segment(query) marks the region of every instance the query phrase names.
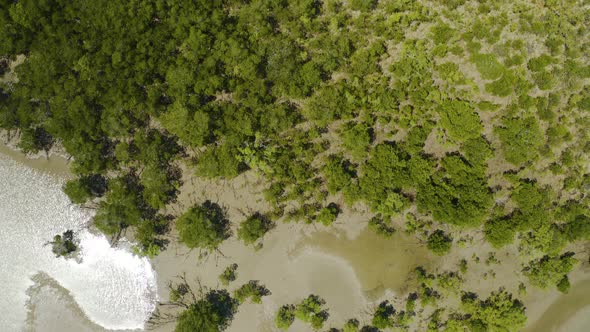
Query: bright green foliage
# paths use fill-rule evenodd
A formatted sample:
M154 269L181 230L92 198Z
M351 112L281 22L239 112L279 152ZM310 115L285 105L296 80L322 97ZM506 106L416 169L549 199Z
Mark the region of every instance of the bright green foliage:
M135 229L135 240L141 245L136 248L139 249L138 254L147 256L152 258L160 253L167 245L169 241L165 237L161 236L169 231L169 225L173 218L172 216L158 214L142 221Z
M244 244L249 245L254 243L261 238L269 231L274 227L274 223L267 217L258 213L256 213L249 217L244 221L240 225L237 231L238 238L242 240Z
M109 181L109 190L105 200L100 201L98 210L94 218L94 223L98 229L106 234L113 235L130 226L135 225L145 218L148 219L153 212L149 209L140 209L139 207L145 204L141 195L141 191L136 189L140 186L137 177L133 174L128 174L127 176Z
M281 330L286 330L291 326L294 321L295 317L295 306L293 305L283 305L279 310L276 315L275 320L275 326Z
M378 329L386 329L396 327L406 329L409 327L408 324L410 321L410 315L403 311L397 312L391 304L387 300L380 303L373 315L372 321L371 322L374 327ZM364 328L360 330L364 332Z
M355 10L366 11L368 11L374 9L378 2L378 0L351 0L350 3L351 8Z
M546 90L550 90L554 85L554 76L555 75L550 72L546 71L542 71L538 73L537 73L533 76L536 84L539 88L539 89L544 91Z
M423 182L428 174L428 162L420 156L412 156L405 151L399 146L395 144L379 144L371 151L369 160L361 166L361 172L362 176L359 180L359 184L362 198L369 203L373 211L380 213L386 216L396 215L405 209L409 204L409 199L400 191L404 188L412 186L413 184ZM420 160L425 162L420 165Z
M414 106L417 112L416 116L419 117L422 107L426 109L434 106L438 101L433 90L439 90L434 88L431 74L433 67L433 63L426 50L425 42L422 40L405 40L402 45L402 52L398 56L400 60L392 64L390 70L396 79L395 88L392 92L399 100L404 100L408 99Z
M315 295L310 295L295 307L295 311L294 313L296 318L304 322L310 323L314 330L318 330L322 328L324 323L328 319L329 315L328 310L323 308L326 302L321 298Z
M580 240L586 240L590 239L590 217L583 215L577 215L574 220L564 225L564 229L563 231L568 241L572 242Z
M415 270L416 275L419 286L418 294L422 307L435 304L438 298L440 298L440 294L435 290L432 287L436 278L436 276L432 274L428 274L426 270L422 267L417 267Z
M308 100L302 112L302 113L307 119L312 120L320 126L325 126L335 119L347 119L352 118L353 109L352 101L353 97L351 94L350 88L344 83L338 83L324 86L316 91L314 95Z
M360 323L359 322L357 319L349 319L345 324L343 328L343 332L358 332Z
M338 207L335 203L331 203L326 207L322 208L316 216L316 222L322 223L323 225L328 226L332 224L336 219L339 213L340 213L340 209Z
M432 123L428 123L421 126L413 126L408 132L406 138L404 142L404 148L411 154L416 154L420 152L423 148L426 140L430 133L432 129L433 125Z
M427 248L433 252L438 255L445 255L451 249L452 243L452 239L441 230L437 230L428 236L427 243Z
M209 291L202 299L189 306L189 308L182 312L177 319L175 332L192 332L196 331L209 332L218 332L226 330L229 326L237 310L238 304L236 300L232 299L227 291L223 290Z
M239 266L235 263L229 266L220 274L218 278L224 286L228 286L230 282L235 281L237 276L237 272L236 271L238 267Z
M349 69L354 76L361 77L377 72L380 72L380 65L379 67L380 56L385 53L386 49L382 41L377 40L368 47L356 50L352 55L350 59L350 65ZM366 2L371 2L369 1L363 1Z
M271 295L271 293L265 286L260 284L259 281L252 280L247 283L243 285L234 292L234 296L236 300L240 303L244 302L249 298L253 303L260 304L263 296Z
M458 65L454 63L450 62L446 62L437 66L436 68L438 72L442 79L453 85L464 85L467 81L465 75L461 72Z
M441 118L441 124L451 138L452 139L459 142L480 137L483 127L480 118L471 105L465 102L457 101L451 101L441 104L439 111Z
M512 215L518 230L535 230L540 228L541 226L549 224L551 217L551 203L553 199L553 194L550 187L540 187L537 182L525 180L521 180L511 195L511 199L517 204L518 208Z
M369 220L369 222L368 227L377 234L384 237L388 238L392 237L395 232L395 228L393 228L390 224L389 220L385 219L380 215L377 215Z
M496 248L500 248L506 245L511 244L514 240L515 235L518 229L518 224L515 224L516 220L507 215L506 217L498 217L487 221L484 226L484 233L486 240L490 243Z
M444 272L446 273L439 274L437 280L438 286L447 291L457 293L461 290L461 286L463 281L459 274L455 272Z
M467 272L468 267L467 263L468 264L466 259L461 259L460 263L459 264L459 268L461 273L464 274Z
M466 323L470 330L485 331L504 331L513 332L520 331L526 323L525 306L518 300L512 298L512 295L503 290L494 292L485 300L479 300L475 294L471 293L464 294L462 298L462 309L468 316Z
M509 70L505 70L500 78L491 83L487 83L485 86L486 91L496 96L501 97L506 97L512 94L515 90L519 89L521 84L522 84L517 76L513 71Z
M430 33L431 31L432 38L435 44L439 45L440 44L444 44L448 43L450 39L454 36L455 32L452 28L447 25L443 23L439 23L439 24L432 27Z
M367 154L368 149L372 140L370 132L372 131L365 123L361 123L349 122L344 125L341 132L342 143L344 147L352 156L355 160L359 160L365 157Z
M405 308L407 313L414 313L416 308L416 303L418 298L418 294L416 293L410 293L407 298Z
M505 73L505 69L503 65L497 60L495 55L491 54L475 54L471 57L471 61L475 64L483 79L490 80L494 80L500 78Z
M569 279L567 275L566 275L558 282L557 287L558 290L563 293L568 293L571 287L571 285Z
M160 119L163 126L180 139L184 143L190 146L198 147L210 142L211 140L211 136L209 124L209 115L203 111L197 111L191 112L187 107L183 106L180 102L176 102L168 108L168 112L163 114Z
M539 154L539 150L543 144L543 135L541 131L537 120L532 117L520 117L516 118L504 118L501 127L496 127L495 131L502 143L502 150L506 160L516 165L526 162L536 160Z
M196 166L196 174L200 176L211 178L219 177L232 178L238 175L242 171L246 169L245 165L236 157L239 153L236 147L229 144L228 142L224 144L208 149L199 156Z
M491 147L489 142L483 137L480 136L475 138L470 139L464 142L461 149L463 151L466 158L473 166L479 165L485 168L486 162L489 158L493 156L493 151Z
M37 128L26 130L22 133L18 147L20 149L26 154L30 153L34 154L40 151L45 151L46 153L50 150L54 143L54 138L45 129L41 127L37 127Z
M534 72L538 72L544 70L546 66L552 63L553 63L553 58L547 54L543 54L538 57L537 57L530 59L527 65L528 69Z
M524 269L524 273L529 279L532 285L544 289L553 286L557 286L562 280L573 268L577 261L574 257L574 253L568 252L560 256L549 256L547 255L537 260L529 262L529 265Z
M210 250L214 250L226 239L230 237L229 222L225 217L224 213L220 206L207 200L202 204L191 208L178 218L176 225L179 233L180 241L190 248L198 248Z
M328 158L324 166L323 171L326 178L326 183L328 190L330 194L334 194L350 185L352 183L352 179L356 176L356 174L351 164L346 160L339 156L332 155L328 157Z
M384 329L388 328L393 327L393 321L392 317L395 313L395 308L387 301L385 301L380 303L377 309L373 315L373 318L371 322L374 326L380 329Z
M107 192L107 182L106 178L97 174L85 176L66 182L63 189L73 203L80 204L87 202L90 199L94 197L101 197Z
M492 198L489 189L486 184L484 170L480 167L473 167L458 155L448 155L441 160L442 169L433 174L430 181L419 187L417 201L419 209L431 211L436 220L461 226L471 227L479 225L487 215L492 203Z

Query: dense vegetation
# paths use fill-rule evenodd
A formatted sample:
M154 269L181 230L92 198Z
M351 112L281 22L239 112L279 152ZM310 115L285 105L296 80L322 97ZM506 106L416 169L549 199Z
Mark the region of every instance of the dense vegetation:
M404 229L437 255L447 255L455 247L480 246L513 254L529 285L569 290L569 274L579 260L581 242L590 239L588 153L590 149L590 110L589 15L579 4L554 1L487 1L191 0L112 1L0 0L0 68L3 75L19 54L26 60L14 69L18 80L0 81L0 127L11 135L18 133L20 149L27 153L48 152L57 144L71 157L75 178L63 186L72 202L96 209L93 225L114 238L132 229L142 254L155 255L165 248L172 228L187 247L215 251L233 232L222 207L209 201L199 202L178 213L174 209L183 180L193 177L231 180L246 172L256 172L265 180L264 196L272 209L247 216L236 229L243 244L261 247L261 240L277 221L333 225L344 208L367 207L367 227L388 238ZM414 309L402 311L387 302L377 308L372 323L375 328L474 330L517 330L525 323L522 305L503 289L484 299L457 291L467 274L467 257L461 257L460 272L421 273L412 306L431 307L428 321L412 320ZM279 328L288 328L296 317L320 329L327 317L321 298L310 297L300 304L282 306L275 321ZM196 314L221 309L203 298L182 315L178 328L196 320ZM264 291L253 282L240 290L235 297L257 301ZM436 304L451 295L461 308L438 311ZM359 330L359 321L350 320L344 331ZM225 303L230 294L214 293L216 301ZM235 312L232 305L222 305L226 317ZM209 323L226 328L229 319ZM485 264L497 264L492 254ZM231 270L221 281L231 281Z

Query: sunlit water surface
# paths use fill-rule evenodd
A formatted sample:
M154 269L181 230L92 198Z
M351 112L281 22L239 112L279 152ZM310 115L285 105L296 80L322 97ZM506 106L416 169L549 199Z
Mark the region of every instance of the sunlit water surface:
M141 329L153 310L157 301L156 277L149 261L131 254L124 244L117 248L111 248L106 238L89 232L84 227L91 215L88 211L72 206L61 190L61 184L55 179L0 155L0 242L2 246L0 252L0 331L16 331L24 329L27 316L27 289L33 285L31 277L41 272L47 275L69 291L79 306L92 321L106 329ZM81 262L55 257L46 243L55 235L72 228L80 238L81 252Z

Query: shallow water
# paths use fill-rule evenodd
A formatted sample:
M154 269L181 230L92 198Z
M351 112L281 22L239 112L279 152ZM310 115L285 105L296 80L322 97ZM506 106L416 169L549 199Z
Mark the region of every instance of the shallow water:
M573 284L568 293L562 295L546 309L541 318L525 330L527 331L534 332L551 332L555 331L574 332L584 332L590 330L590 280L584 280L577 283Z
M264 249L256 252L233 239L226 241L221 248L225 255L200 264L195 258L196 252L185 256L187 248L174 244L154 261L161 278L156 279L148 260L131 255L126 249L111 249L106 239L83 230L83 226L91 216L87 211L73 207L61 191L60 180L68 176L66 160L57 158L30 160L0 145L0 240L4 247L0 254L0 311L0 331L61 331L74 332L140 328L154 307L157 297L156 281L160 282L160 295L166 301L166 282L186 270L191 279L199 277L210 287L215 287L219 273L230 263L237 262L240 266L234 287L250 280L259 280L270 288L273 295L263 298L263 305L243 304L227 332L251 332L274 331L273 316L280 305L299 301L310 293L318 294L327 300L331 315L329 325L341 326L345 319L364 315L386 291L403 292L408 286L409 277L416 266L433 266L437 260L424 247L400 232L390 239L384 239L365 229L351 238L335 230L303 233L283 224L266 236ZM536 322L531 322L528 331L586 331L590 325L590 280L574 284L569 294L560 296ZM82 240L84 262L80 264L53 257L48 247L43 246L52 236L69 228L77 230ZM228 207L241 206L242 200L236 197L225 202ZM290 331L308 331L308 325L295 323ZM155 329L159 331L173 331L173 323Z
M387 289L397 292L408 286L408 282L414 269L419 266L429 266L437 260L423 245L419 245L414 238L398 232L388 239L378 235L368 229L365 229L353 239L348 239L342 234L331 232L321 232L315 233L298 244L300 248L313 248L330 255L340 258L348 263L361 283L361 287L365 294L371 297L379 297Z
M56 178L32 169L0 153L0 241L3 245L0 255L0 321L1 331L17 331L25 329L25 322L27 318L27 290L35 284L31 278L41 272L68 291L73 299L90 320L108 329L131 329L142 328L155 306L157 299L156 278L149 260L132 255L127 248L111 248L105 236L94 235L84 228L91 215L88 210L83 210L71 205L61 190L61 184ZM82 262L55 257L46 244L54 235L73 228L80 240Z

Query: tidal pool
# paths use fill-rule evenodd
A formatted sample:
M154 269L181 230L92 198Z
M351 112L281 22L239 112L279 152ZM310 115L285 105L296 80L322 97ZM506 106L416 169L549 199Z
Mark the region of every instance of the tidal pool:
M36 283L31 279L37 275L42 274L65 289L91 322L108 329L141 329L155 307L157 301L156 276L148 259L134 256L125 242L117 248L112 248L104 236L91 233L85 227L91 216L90 211L71 205L66 195L62 192L59 178L30 168L0 153L0 242L3 246L0 255L0 325L2 331L18 331L26 328L29 298L27 290ZM55 257L46 243L56 234L68 229L74 230L80 240L80 261ZM41 313L37 313L37 317L42 317Z

